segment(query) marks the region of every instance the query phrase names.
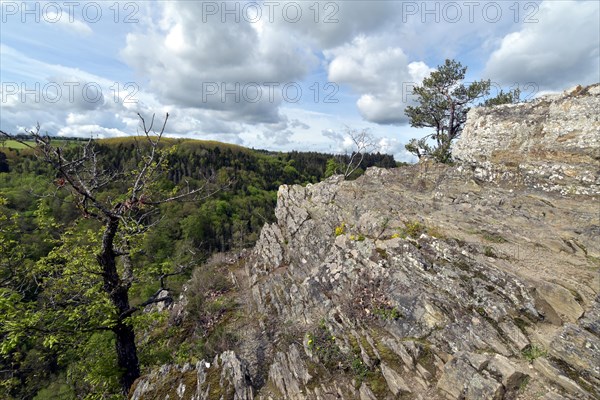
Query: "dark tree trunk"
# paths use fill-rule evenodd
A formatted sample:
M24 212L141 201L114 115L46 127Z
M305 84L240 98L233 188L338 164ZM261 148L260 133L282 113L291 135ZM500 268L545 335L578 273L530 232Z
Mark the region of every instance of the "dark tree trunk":
M118 365L122 372L121 381L122 391L127 394L133 383L140 375L139 363L137 355L137 350L135 342L135 335L132 327L120 321L113 330L116 337L116 346Z
M97 255L97 259L102 268L104 281L103 288L108 295L113 305L118 316L118 322L112 330L115 334L118 366L122 370L121 383L123 392L127 394L131 386L140 375L139 363L135 341L135 334L133 328L129 325L125 324L121 316L126 314L130 309L128 295L129 285L120 279L117 268L117 255L114 248L114 240L119 228L119 219L115 217L111 217L106 224L102 240L102 245L101 252Z

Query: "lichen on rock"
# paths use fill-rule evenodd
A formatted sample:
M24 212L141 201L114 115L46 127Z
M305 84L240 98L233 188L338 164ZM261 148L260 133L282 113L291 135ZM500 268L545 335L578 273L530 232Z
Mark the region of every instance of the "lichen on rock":
M565 91L561 94L542 96L528 103L512 104L493 107L478 107L470 110L463 132L453 147L452 154L455 159L467 163L476 170L479 178L486 180L514 180L547 191L556 191L566 194L600 194L600 177L598 173L598 161L600 157L600 120L597 113L600 108L600 83L586 87L579 87Z
M182 367L166 366L137 380L132 399L224 399L508 399L591 399L600 396L598 311L600 307L600 241L598 159L598 84L578 91L525 104L473 110L454 154L461 161L453 166L425 163L389 170L372 168L354 182L335 177L308 187L283 186L279 189L275 223L266 226L236 279L240 282L244 329L235 347L210 361Z

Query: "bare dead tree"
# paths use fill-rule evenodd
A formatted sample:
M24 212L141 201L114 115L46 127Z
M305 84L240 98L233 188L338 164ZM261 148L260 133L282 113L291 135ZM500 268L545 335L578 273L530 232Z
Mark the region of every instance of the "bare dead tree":
M374 138L367 127L361 130L346 127L346 134L349 136L353 143L353 151L348 162L345 166L344 173L344 177L347 178L360 167L364 159L365 155L371 153L378 147Z
M157 223L157 216L161 204L185 199L201 201L224 187L211 188L207 178L200 187L192 187L189 183L177 191L165 195L156 188L157 181L167 170L167 152L162 149L161 144L169 114L165 116L163 123L155 130L155 116L148 123L139 113L141 137L136 143L136 149L140 160L136 168L124 171L114 171L104 164L96 141L90 139L75 152L56 146L48 135L41 134L39 125L29 133L33 139L33 143L22 140L0 130L0 136L17 140L33 150L38 157L51 166L56 175L55 185L71 192L83 216L95 219L102 224L103 229L100 247L95 257L101 271L103 291L107 294L118 318L109 328L115 335L118 366L124 371L121 380L122 391L126 394L140 374L134 328L125 319L149 304L172 301L170 295L164 296L159 295L166 287L166 277L180 273L165 274L160 277L161 289L141 304L135 305L130 304L129 291L135 279L134 269L130 256L129 239L145 232ZM117 182L127 188L125 193L114 198L102 196L101 192Z

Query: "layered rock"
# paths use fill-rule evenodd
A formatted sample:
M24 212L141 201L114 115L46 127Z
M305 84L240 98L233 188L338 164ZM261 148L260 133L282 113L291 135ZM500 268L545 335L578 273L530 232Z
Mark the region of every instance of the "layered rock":
M579 189L567 192L550 190L543 184L529 184L525 174L516 182L492 174L522 173L523 166L556 161L523 157L515 161L521 170L515 172L502 154L483 147L469 159L469 164L449 166L426 163L393 170L371 169L355 182L336 177L312 186L283 186L278 190L277 222L264 227L256 247L234 275L245 317L236 347L212 360L182 367L167 366L137 381L133 399L233 399L539 399L600 399L599 275L600 261L600 223L598 214L600 198L593 183L577 179ZM593 170L593 137L574 139L584 147L578 159L578 171ZM500 165L482 180L482 165L492 157ZM545 182L540 174L530 182ZM468 131L462 140L475 140Z
M253 391L245 364L231 351L227 351L214 358L213 362L200 361L193 365L188 363L181 367L177 366L166 365L137 381L132 391L131 399L192 399L196 400L229 399L249 400L253 399Z
M472 164L481 178L488 180L506 180L519 181L531 187L538 187L544 190L565 193L579 193L596 194L600 193L599 165L600 159L600 83L586 87L579 86L560 94L543 96L528 103L504 105L490 108L480 107L474 108L470 111L462 134L453 147L453 156L458 160Z

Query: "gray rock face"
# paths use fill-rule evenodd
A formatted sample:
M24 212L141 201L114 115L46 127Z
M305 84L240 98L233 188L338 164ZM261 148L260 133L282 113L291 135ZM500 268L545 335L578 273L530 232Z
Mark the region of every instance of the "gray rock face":
M536 186L544 190L565 193L600 193L600 178L598 174L598 161L600 157L600 118L597 113L600 108L600 83L583 88L579 86L560 95L543 96L529 103L488 108L482 107L474 108L469 112L467 121L461 136L453 146L453 156L457 159L471 164L480 178L488 180L507 180L520 181L529 186Z
M237 273L239 300L245 311L236 351L221 354L207 368L206 363L183 367L167 366L137 381L133 399L165 399L165 387L170 399L390 399L523 399L598 398L600 338L598 334L600 234L598 208L600 197L591 182L577 181L584 190L564 193L522 181L496 179L482 180L478 169L465 164L450 166L424 163L394 170L370 169L357 181L344 181L338 176L313 186L282 186L278 192L277 222L264 227L257 245ZM582 162L596 139L586 137L562 141L582 148L579 168L596 168ZM588 118L584 97L598 98L592 87L588 95L574 96L570 108ZM580 126L589 136L589 123Z
M146 400L150 399L163 400L191 399L196 400L223 400L227 399L244 400L250 400L254 398L249 376L244 362L240 361L233 352L227 351L218 356L210 363L203 360L193 365L187 364L182 367L174 366L165 366L138 380L130 396L131 400Z
M311 333L322 320L347 360L358 359L368 370L366 379L359 381L348 360L328 365L323 354L311 349L304 338L304 352L292 352L296 345L281 341L268 376L278 389L259 388L257 398L325 399L324 393L340 393L341 398L405 398L500 399L527 398L527 392L554 385L561 394L579 396L586 391L584 383L567 377L570 368L582 371L594 361L595 353L584 349L587 343L597 346L599 338L581 328L569 340L580 350L549 351L560 338L563 324L574 323L591 313L598 289L597 265L592 254L598 254L598 244L586 241L577 232L592 231L597 221L594 204L598 197L549 195L541 190L525 190L475 182L471 169L430 165L421 165L394 171L372 169L356 182L328 181L309 187L282 187L279 193L278 223L265 227L265 232L276 232L283 239L275 246L260 244L248 270L252 284L252 304L263 313L279 321L289 321L305 333ZM530 359L550 357L558 375L531 375ZM319 370L326 363L328 371Z
M577 375L586 380L595 390L596 394L600 395L600 343L597 336L579 326L571 324L566 324L557 334L551 343L550 347L549 354L559 360L568 364L568 367L575 371Z

